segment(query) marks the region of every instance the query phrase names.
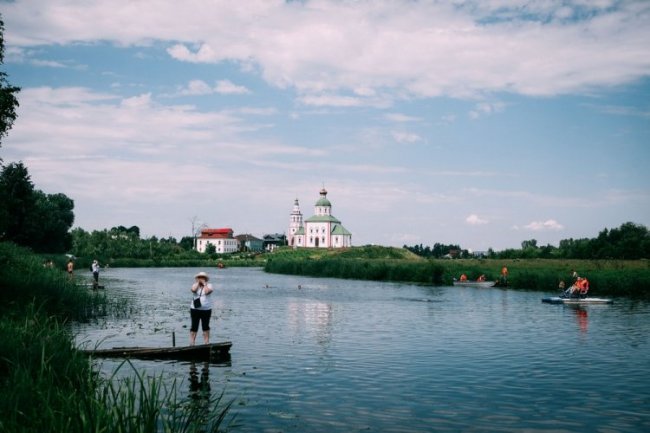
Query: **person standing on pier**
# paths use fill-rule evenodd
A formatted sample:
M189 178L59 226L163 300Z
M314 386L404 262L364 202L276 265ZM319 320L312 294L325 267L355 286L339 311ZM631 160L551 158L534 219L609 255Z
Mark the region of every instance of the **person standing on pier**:
M93 278L93 288L96 289L99 287L99 272L100 268L99 264L97 260L93 260L91 267Z
M191 316L190 341L190 345L194 346L198 330L199 322L201 323L204 344L209 344L209 334L210 328L209 324L212 311L211 295L213 291L212 285L208 283L210 277L204 272L200 272L195 277L195 283L192 285L191 290L193 297L190 310Z

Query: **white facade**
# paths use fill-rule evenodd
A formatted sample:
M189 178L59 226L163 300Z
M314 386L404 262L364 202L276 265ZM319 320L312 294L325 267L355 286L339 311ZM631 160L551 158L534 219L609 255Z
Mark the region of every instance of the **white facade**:
M196 244L196 250L199 252L204 253L209 245L214 245L216 252L220 254L239 252L239 241L233 237L233 230L229 228L211 229L207 228L202 230L200 235L197 239Z
M297 198L294 203L294 208L291 214L287 239L289 245L295 248L345 248L351 246L351 233L342 226L341 222L331 214L331 202L326 198L327 192L324 188L320 192L320 197L315 206L315 215L303 221Z
M290 220L289 227L287 235L287 242L290 246L294 245L294 239L297 232L302 228L303 224L303 217L299 207L299 202L297 197L294 202L294 206L292 212L290 216Z
M236 239L202 239L197 239L197 244L196 248L198 252L204 253L206 250L209 244L211 244L215 246L216 253L222 254L227 253L233 253L239 251L239 241Z

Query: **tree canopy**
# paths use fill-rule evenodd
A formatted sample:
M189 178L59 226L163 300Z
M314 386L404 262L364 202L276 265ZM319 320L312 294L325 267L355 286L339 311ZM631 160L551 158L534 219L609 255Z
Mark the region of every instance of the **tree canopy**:
M74 221L74 201L63 194L46 194L39 190L35 189L27 169L21 161L4 166L0 174L0 202L4 203L0 211L0 240L13 242L20 245L29 247L38 252L67 252L73 244L69 231Z
M7 75L4 71L0 71L0 144L3 137L7 135L8 131L12 126L16 118L16 109L19 105L16 95L21 89L10 84L7 79ZM0 65L4 63L4 23L0 14Z

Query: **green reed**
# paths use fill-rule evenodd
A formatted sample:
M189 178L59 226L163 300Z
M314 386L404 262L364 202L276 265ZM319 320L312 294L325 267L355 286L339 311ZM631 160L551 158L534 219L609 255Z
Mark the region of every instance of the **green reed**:
M151 378L134 371L125 378L117 378L117 371L107 379L99 375L88 357L76 349L67 322L71 320L89 320L100 315L119 315L128 313L128 303L107 299L105 294L78 286L62 270L43 267L41 259L27 250L8 243L0 243L0 396L0 432L34 433L39 432L131 432L136 433L215 432L221 430L231 404L223 404L220 397L205 395L199 410L191 399L181 399L178 395L176 382L168 383L162 375Z
M122 433L193 432L217 432L223 427L230 404L222 404L222 398L207 394L199 407L191 401L179 399L177 381L167 385L162 375L151 377L138 373L127 361L116 369L112 376L105 378L96 373L89 358L74 348L68 331L56 320L35 314L20 322L4 318L0 319L0 387L3 397L0 401L0 431L23 432L111 432ZM132 368L132 374L117 378L120 368Z
M573 270L589 279L591 295L624 296L650 298L650 260L625 261L621 260L574 260L522 259L506 260L487 259L437 260L401 256L392 248L382 253L382 247L359 247L340 251L330 250L315 252L305 249L293 251L285 249L269 258L265 266L265 271L273 273L381 281L409 282L423 284L450 285L464 273L472 281L484 274L488 281L500 280L501 267L506 266L509 271L507 287L520 290L557 291L560 281L571 284L571 274Z

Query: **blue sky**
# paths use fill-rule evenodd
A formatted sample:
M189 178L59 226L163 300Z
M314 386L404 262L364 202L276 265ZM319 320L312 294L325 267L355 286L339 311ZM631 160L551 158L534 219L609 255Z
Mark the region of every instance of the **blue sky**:
M0 150L4 162L24 160L37 187L49 193L62 192L75 200L76 226L89 230L137 224L145 236L190 236L193 222L259 235L286 231L295 197L299 199L304 216L311 216L320 189L325 186L335 214L353 234L353 244L401 245L451 243L475 250L518 248L523 240L537 239L539 244L558 244L560 239L590 237L628 221L650 226L650 6L647 1L584 0L552 1L497 0L444 2L401 0L349 1L228 1L114 0L110 2L20 0L0 3L5 25L5 69L12 84L21 86L19 116Z

